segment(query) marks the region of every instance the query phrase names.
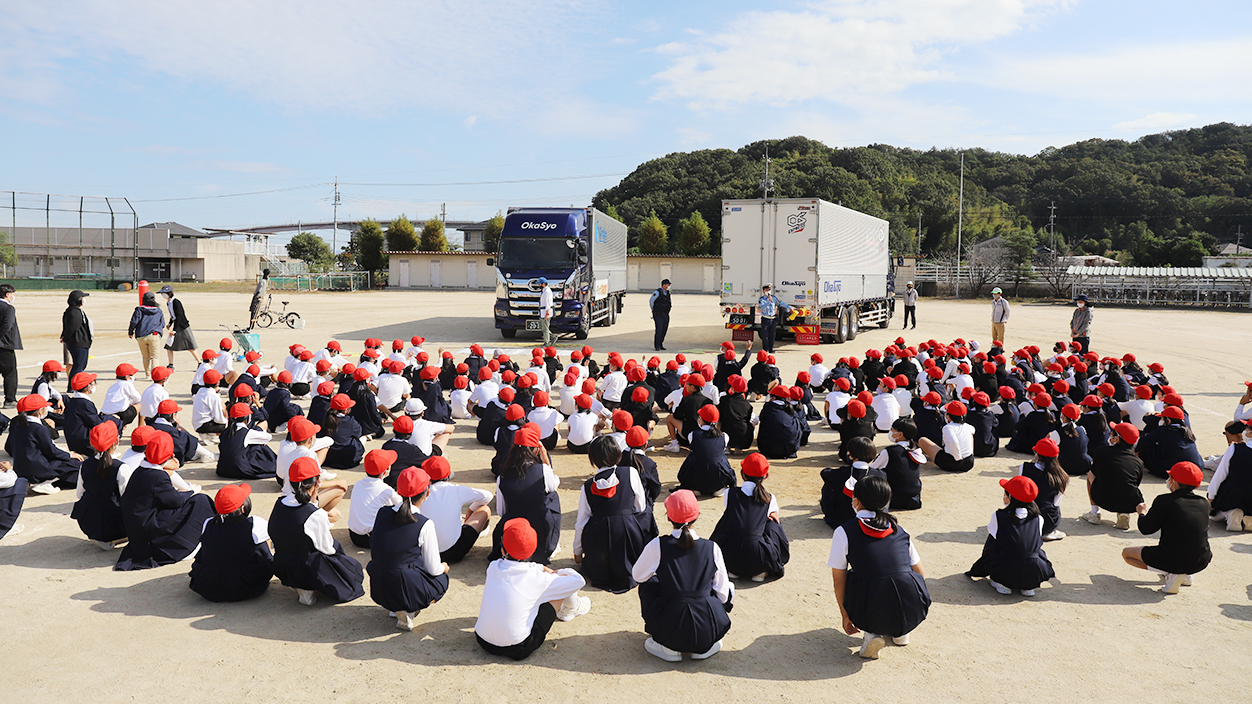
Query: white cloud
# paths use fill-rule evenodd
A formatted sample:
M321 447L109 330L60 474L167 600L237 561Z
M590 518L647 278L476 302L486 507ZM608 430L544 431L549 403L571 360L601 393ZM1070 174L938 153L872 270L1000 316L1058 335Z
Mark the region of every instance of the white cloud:
M674 57L670 66L653 77L662 85L653 96L655 100L684 99L694 107L719 107L756 103L785 106L816 99L842 103L855 102L859 97L897 93L917 83L950 78L939 63L944 54L966 45L998 39L1022 30L1044 13L1069 6L1068 0L825 0L800 11L748 12L731 21L724 29L711 34L694 33L691 41L661 45L656 52Z
M477 115L472 115L465 118L463 122L464 126L468 128L472 128L476 123L478 119Z
M1135 120L1119 122L1113 125L1113 130L1128 131L1138 131L1149 132L1194 124L1199 117L1195 114L1183 113L1157 112Z

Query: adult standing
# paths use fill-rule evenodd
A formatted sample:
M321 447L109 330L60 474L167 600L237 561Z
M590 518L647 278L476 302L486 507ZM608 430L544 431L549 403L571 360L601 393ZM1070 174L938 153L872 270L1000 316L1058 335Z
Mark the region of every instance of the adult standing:
M157 305L154 292L149 292L144 294L141 305L134 308L128 329L128 337L137 340L143 363L145 374L151 379L151 369L157 365L157 360L163 328L165 323L161 310Z
M73 362L67 376L71 381L76 374L85 371L94 334L92 323L83 310L83 299L91 294L79 290L72 290L68 297L68 306L63 315L60 341L65 344Z
M542 287L540 292L539 299L540 328L542 333L543 343L546 347L552 345L551 320L554 312L553 299L553 294L546 277L542 277L537 280Z
M760 328L763 350L771 355L774 351L774 344L777 328L777 316L783 311L790 311L790 307L775 296L772 292L771 284L766 283L762 288L762 294L759 298L757 308L761 318Z
M1007 300L1003 298L1002 290L998 287L992 289L993 304L992 307L992 337L993 341L1004 342L1005 325L1009 318L1010 312L1010 308Z
M268 291L268 278L271 271L267 268L262 271L262 275L258 281L251 300L250 309L250 322L247 330L251 330L256 327L257 318L261 311Z
M1076 300L1076 307L1071 320L1071 339L1082 346L1078 354L1084 354L1089 351L1089 341L1090 328L1093 317L1093 313L1089 306L1086 294L1079 294Z
M4 389L4 399L0 409L17 403L16 395L18 382L16 351L23 349L14 306L15 288L10 284L0 284L0 373L3 377Z
M196 354L197 345L181 301L177 300L172 285L166 284L157 292L166 296L166 305L168 314L166 328L172 330L172 334L165 345L168 357L167 368L174 370L174 352L187 350L193 357L193 368L200 364L200 358Z
M653 292L649 301L649 305L655 329L654 338L654 350L661 351L665 350L664 343L668 330L670 314L672 307L672 298L670 292L671 283L669 279L663 279L659 288Z
M918 292L914 286L914 283L910 281L906 285L906 290L904 293L904 324L902 329L908 329L910 318L912 319L912 327L916 329L916 304L918 296Z

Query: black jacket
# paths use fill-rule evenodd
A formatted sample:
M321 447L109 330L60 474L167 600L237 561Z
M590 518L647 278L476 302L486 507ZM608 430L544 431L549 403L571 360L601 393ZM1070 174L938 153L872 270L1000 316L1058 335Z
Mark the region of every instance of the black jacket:
M61 340L69 347L87 348L91 346L93 338L87 318L81 307L75 306L70 306L63 312Z
M23 348L16 316L15 308L5 300L0 305L0 349L22 350Z
M180 300L175 298L170 301L174 318L172 322L172 327L175 332L181 331L190 327L190 323L185 314L183 306Z
M1183 487L1177 491L1158 496L1147 513L1138 518L1138 529L1146 536L1161 531L1159 545L1144 549L1143 559L1149 566L1175 574L1192 574L1202 570L1211 562L1212 554L1208 543L1209 501L1205 497L1194 493L1191 488Z

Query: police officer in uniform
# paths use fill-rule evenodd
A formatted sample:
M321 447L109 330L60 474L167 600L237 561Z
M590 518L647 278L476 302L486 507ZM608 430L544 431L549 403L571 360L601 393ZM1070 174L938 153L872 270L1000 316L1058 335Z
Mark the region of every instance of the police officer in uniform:
M790 308L777 297L773 295L770 284L765 284L762 288L762 294L759 298L757 308L761 318L760 331L763 348L766 352L772 354L774 350L774 344L777 327L777 316L783 312L790 312Z
M915 309L918 296L918 292L911 281L906 284L906 290L904 293L904 323L903 328L908 328L910 319L912 319L912 327L916 329L916 314Z
M655 328L654 341L654 350L661 351L666 349L663 345L668 330L670 313L672 306L672 298L669 291L671 284L670 279L663 279L659 288L654 291L650 299L649 303Z

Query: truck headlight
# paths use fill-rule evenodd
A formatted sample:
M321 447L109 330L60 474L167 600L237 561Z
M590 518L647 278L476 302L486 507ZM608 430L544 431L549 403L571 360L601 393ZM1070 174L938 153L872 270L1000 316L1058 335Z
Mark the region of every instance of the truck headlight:
M507 286L504 282L497 279L497 283L495 293L497 299L506 299L508 296L508 290Z

